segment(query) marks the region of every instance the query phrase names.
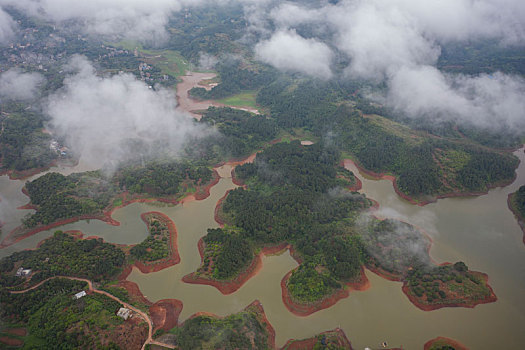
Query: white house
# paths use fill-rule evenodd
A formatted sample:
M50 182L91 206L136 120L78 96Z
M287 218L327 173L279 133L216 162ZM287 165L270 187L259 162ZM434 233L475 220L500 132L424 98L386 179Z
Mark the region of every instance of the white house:
M87 295L86 291L82 291L80 292L79 292L74 295L74 299L79 299Z
M132 316L132 312L131 310L127 308L122 307L118 310L117 315L117 316L121 317L125 320L126 320Z

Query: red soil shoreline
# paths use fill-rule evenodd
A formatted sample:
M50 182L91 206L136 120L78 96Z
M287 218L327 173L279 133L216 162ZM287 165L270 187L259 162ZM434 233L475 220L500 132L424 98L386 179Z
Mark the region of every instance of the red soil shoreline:
M184 324L179 322L179 317L183 307L183 303L177 299L163 299L153 303L146 299L136 283L125 280L121 280L118 285L118 286L126 289L131 297L135 298L139 301L149 306L148 310L154 326L153 332L154 332L160 329L167 331L176 326L181 326ZM267 318L262 305L257 299L243 309L246 311L254 307L267 331L268 335L268 343L272 349L275 349L275 330ZM190 319L200 316L206 316L220 319L224 318L208 312L198 312L187 318Z
M410 203L419 206L424 206L431 203L435 203L439 199L458 197L470 197L479 196L487 194L491 189L508 186L515 181L517 175L515 173L513 178L507 181L489 185L487 191L471 192L454 192L437 195L428 200L419 201L400 191L397 185L397 179L395 176L382 173L376 173L372 171L364 169L359 163L350 159L343 159L344 164L348 162L354 165L361 173L374 179L375 180L388 180L392 182L396 194Z
M354 173L354 177L356 181L356 184L352 186L347 187L348 190L351 191L356 192L362 189L362 182ZM340 166L344 168L345 168L345 162L347 159L340 161L339 167Z
M141 218L147 225L147 221L146 216L152 214L160 216L166 223L168 227L170 240L170 256L166 259L161 260L157 262L153 262L149 263L147 262L135 261L133 265L137 267L142 273L146 273L157 272L163 269L180 263L180 256L178 250L178 243L177 245L178 233L176 227L174 223L169 217L162 213L155 211L150 212L142 213Z
M456 307L473 308L478 305L483 304L491 303L497 301L497 297L488 283L488 275L480 272L474 271L470 272L481 276L483 278L484 282L489 289L491 294L487 298L480 300L472 301L467 303L449 302L451 303L435 304L429 305L420 303L418 299L414 295L409 294L407 282L403 283L402 291L415 306L424 311L431 311L446 307Z
M167 331L177 326L180 313L181 313L183 308L183 304L180 300L174 299L163 299L158 301L154 304L149 307L150 316L154 325L153 332L154 332L160 329Z
M437 304L422 304L417 297L409 293L407 281L402 280L401 277L387 272L376 267L367 266L367 269L381 277L394 282L403 282L402 290L412 304L424 311L431 311L447 307L458 307L473 308L477 305L491 303L497 301L497 297L488 282L488 275L484 273L476 271L469 271L481 277L490 291L490 296L485 299L462 303L456 302ZM450 263L438 264L441 265L446 265Z
M8 336L2 336L4 337L0 337L0 342L9 346L21 346L25 343L22 340L14 338L6 337Z
M179 316L183 308L183 302L177 299L163 299L153 303L144 296L136 283L125 280L120 280L117 286L123 288L127 291L130 298L149 307L148 312L153 324L153 333L160 329L167 331L178 325Z
M512 203L513 197L515 193L510 193L507 198L507 203L508 207L515 217L523 233L523 242L525 245L525 218L523 218L519 212L515 211L512 205Z
M251 307L256 309L258 314L261 318L261 321L264 325L268 334L268 344L271 349L273 349L276 347L275 342L275 330L267 318L263 307L261 302L258 300L256 300L253 302L245 308L245 310L249 309Z
M285 306L290 312L296 316L304 317L312 314L318 311L329 308L336 304L340 300L348 297L351 291L363 291L369 289L371 284L364 273L364 269L362 266L361 269L360 282L353 282L345 283L343 288L337 290L332 294L313 304L301 304L294 302L287 288L287 282L294 270L287 273L281 281L282 300Z
M52 229L57 227L76 222L82 220L89 220L94 219L103 221L111 225L115 226L119 226L121 223L111 218L111 213L105 214L105 213L101 215L87 215L79 216L71 218L59 220L53 223L47 225L36 227L13 239L13 237L17 234L21 227L20 226L12 230L3 240L0 245L0 249L5 248L40 232Z
M457 350L468 350L468 348L464 345L457 341L449 338L443 337L438 337L430 340L424 344L424 350L430 350L430 349L434 343L439 341L444 342L449 345L453 347Z
M225 281L214 280L198 276L194 272L183 277L182 281L186 283L193 284L209 285L215 287L224 295L232 294L242 287L247 281L259 273L262 268L262 255L269 255L276 254L286 249L290 249L288 243L283 243L275 246L265 247L261 249L260 253L255 256L250 264L246 269L246 270L238 274L234 279ZM203 264L205 244L202 238L198 241L198 248L201 259L201 264Z
M22 336L22 337L27 335L28 333L26 328L11 328L6 330L7 333L17 336Z
M214 220L219 224L221 228L223 228L225 224L224 220L220 217L219 212L220 209L224 200L225 200L231 190L228 190L217 202L214 211Z

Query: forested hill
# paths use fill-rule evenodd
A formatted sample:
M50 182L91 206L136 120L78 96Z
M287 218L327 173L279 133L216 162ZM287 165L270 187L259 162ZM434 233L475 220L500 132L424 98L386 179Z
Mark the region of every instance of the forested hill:
M352 156L366 169L378 173L389 173L396 176L399 189L404 193L416 199L451 193L462 193L486 191L490 186L511 181L518 163L518 159L508 152L493 149L483 145L491 143L493 135L476 132L465 127L473 137L469 139L449 125L445 136L416 130L380 115L363 113L359 108L369 112L386 112L380 108L370 108L370 103L363 103L358 91L359 84L329 82L325 83L308 80L296 81L290 79L277 81L259 92L257 102L270 109L270 114L280 126L288 130L303 128L324 139L335 144L339 150Z
M51 135L42 132L44 120L44 115L33 111L26 104L13 102L0 102L0 172L9 171L9 170L22 171L30 169L46 167L58 158L58 153L50 149Z

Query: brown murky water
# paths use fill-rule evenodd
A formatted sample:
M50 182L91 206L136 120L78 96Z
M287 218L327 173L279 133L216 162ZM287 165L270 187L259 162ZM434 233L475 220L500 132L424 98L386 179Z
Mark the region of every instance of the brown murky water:
M423 207L411 205L396 195L390 181L367 179L350 167L363 181L363 192L380 203L379 216L400 218L423 229L435 240L430 254L438 262L463 260L470 268L489 274L490 283L499 299L495 303L477 306L473 309L447 308L429 312L421 311L411 304L401 290L401 283L388 281L366 271L372 287L365 292L354 292L331 308L303 317L294 316L284 306L281 299L280 279L297 265L287 252L278 256L264 257L262 270L235 293L225 296L210 286L184 284L181 280L182 276L195 270L201 263L196 244L209 227L218 227L213 218L215 203L228 190L235 187L229 178L230 168L226 166L220 169L221 179L207 199L174 206L160 206L143 203L136 203L116 211L113 216L122 226L115 227L96 220L85 221L63 226L62 230L77 229L88 235L98 235L110 242L129 244L138 243L147 236L146 227L140 219L140 213L153 210L161 211L170 217L177 227L181 263L156 273L146 274L134 269L128 279L138 284L150 301L174 297L184 303L181 320L200 310L222 315L237 312L257 298L262 302L268 318L276 330L276 345L281 346L290 338L305 338L326 330L341 326L356 349L362 349L366 346L377 348L385 340L392 346L402 346L406 349L421 349L426 341L440 335L456 339L473 349L524 349L525 338L525 246L522 241L523 234L506 203L507 195L525 183L525 157L523 149L515 153L521 159L517 179L510 186L491 190L486 196L443 199ZM20 222L20 218L29 211L13 209L28 202L20 191L23 181L10 181L5 176L0 178L1 213L4 221L3 236ZM0 257L15 251L33 247L42 239L52 234L53 230L38 234L0 251ZM78 169L58 169L62 172L82 171Z
M187 72L187 74L179 78L183 81L177 84L177 91L176 95L179 108L190 113L195 119L200 120L201 115L194 111L205 110L211 106L220 107L224 107L224 104L211 100L196 100L189 97L188 92L194 87L204 87L199 85L200 81L212 79L216 77L216 73L209 73ZM230 106L232 108L242 110L253 113L259 114L258 110L253 108Z
M202 201L195 201L172 207L137 203L116 211L113 217L123 223L118 228L95 220L66 225L61 229L80 229L87 235L100 235L110 242L130 244L140 242L147 235L145 226L140 219L140 213L151 210L161 211L173 219L179 232L180 264L156 273L144 274L135 269L128 279L139 284L142 291L152 302L166 297L183 300L184 307L181 320L198 311L206 311L221 315L237 312L257 298L262 302L269 319L276 329L278 346L290 338L304 338L325 330L337 327L343 328L357 349L376 345L385 340L394 345L402 345L407 349L421 349L425 341L439 335L455 338L473 349L492 349L504 346L511 349L519 349L525 338L522 326L525 320L525 249L521 241L522 233L506 205L506 195L525 182L525 165L521 163L517 180L509 187L491 190L488 195L462 199L445 199L423 207L410 205L395 194L391 182L368 180L361 176L364 192L381 203L380 214L386 217L396 217L418 225L431 234L435 242L430 254L438 261L464 261L472 268L489 274L491 283L499 299L496 303L480 305L473 309L450 308L427 312L415 308L401 292L401 283L387 281L367 271L372 287L364 292L355 292L331 308L306 317L297 317L287 311L282 302L279 283L283 276L297 265L288 253L264 258L262 271L234 294L224 296L213 287L186 284L181 281L182 276L195 270L200 261L197 249L197 240L205 234L207 228L217 226L213 219L213 210L218 199L229 189L235 187L230 178L224 177L212 188L210 197ZM52 231L39 234L1 251L1 256L15 250L33 247ZM222 176L229 174L229 167L224 167L221 172Z
M201 117L202 116L192 111L202 110L206 110L209 106L219 106L221 105L211 101L201 101L195 100L189 97L188 92L194 87L198 87L198 83L204 80L213 79L217 75L214 73L207 73L187 72L187 74L179 78L183 81L177 84L177 95L178 108L188 112L196 119L200 120Z

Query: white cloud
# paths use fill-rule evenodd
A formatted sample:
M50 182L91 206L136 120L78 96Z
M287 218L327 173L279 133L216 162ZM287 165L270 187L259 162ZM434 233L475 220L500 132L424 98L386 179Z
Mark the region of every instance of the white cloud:
M16 29L16 24L9 14L4 11L0 5L0 45L4 45L14 38Z
M290 71L305 73L319 78L326 79L330 78L332 74L330 67L333 54L329 47L325 44L313 39L306 39L297 34L295 31L279 31L272 36L269 40L263 41L256 45L255 50L257 57L263 61L269 63L279 69Z
M265 12L259 13L258 26L265 25L265 30L270 31L275 28L273 36L259 43L257 52L263 60L283 70L295 69L316 76L318 70L302 68L308 62L315 63L328 72L331 58L322 62L316 50L304 50L296 55L293 44L309 40L325 47L336 47L350 61L344 72L350 78L362 78L385 83L388 88L384 101L409 116L432 118L438 120L464 120L486 126L496 123L501 127L514 128L524 126L524 105L522 101L524 81L518 77L501 74L474 76L443 74L435 67L441 53L441 45L451 42L490 39L499 41L503 45L525 45L525 2L520 0L388 0L343 0L335 5L321 2L316 7L310 4L272 2ZM306 39L299 36L295 30L309 25L313 28L324 26L330 28L316 38ZM270 36L260 29L262 35Z
M17 69L10 69L0 75L0 97L9 99L20 100L26 100L34 98L36 96L38 88L44 80L43 76L37 73L23 73Z
M145 42L160 43L167 39L166 26L169 16L174 12L179 11L185 6L197 6L204 2L200 0L150 0L146 1L140 0L30 0L0 0L0 4L8 4L24 11L30 15L57 22L76 20L84 29L88 33L96 35L116 35Z
M491 75L485 74L473 77L464 75L444 75L434 67L426 66L413 69L404 68L398 71L389 82L389 91L387 99L389 104L413 117L431 117L438 120L460 120L467 121L486 128L498 129L505 128L521 132L525 126L525 80L519 77L496 73Z
M69 68L76 73L65 79L63 89L50 97L46 110L51 118L54 131L67 139L72 148L89 164L100 166L117 163L123 160L162 155L166 153L176 157L189 137L205 136L212 132L201 125L197 125L189 115L176 110L176 101L173 92L165 90L155 91L129 74L116 75L111 77L98 77L92 66L84 57L75 56Z

